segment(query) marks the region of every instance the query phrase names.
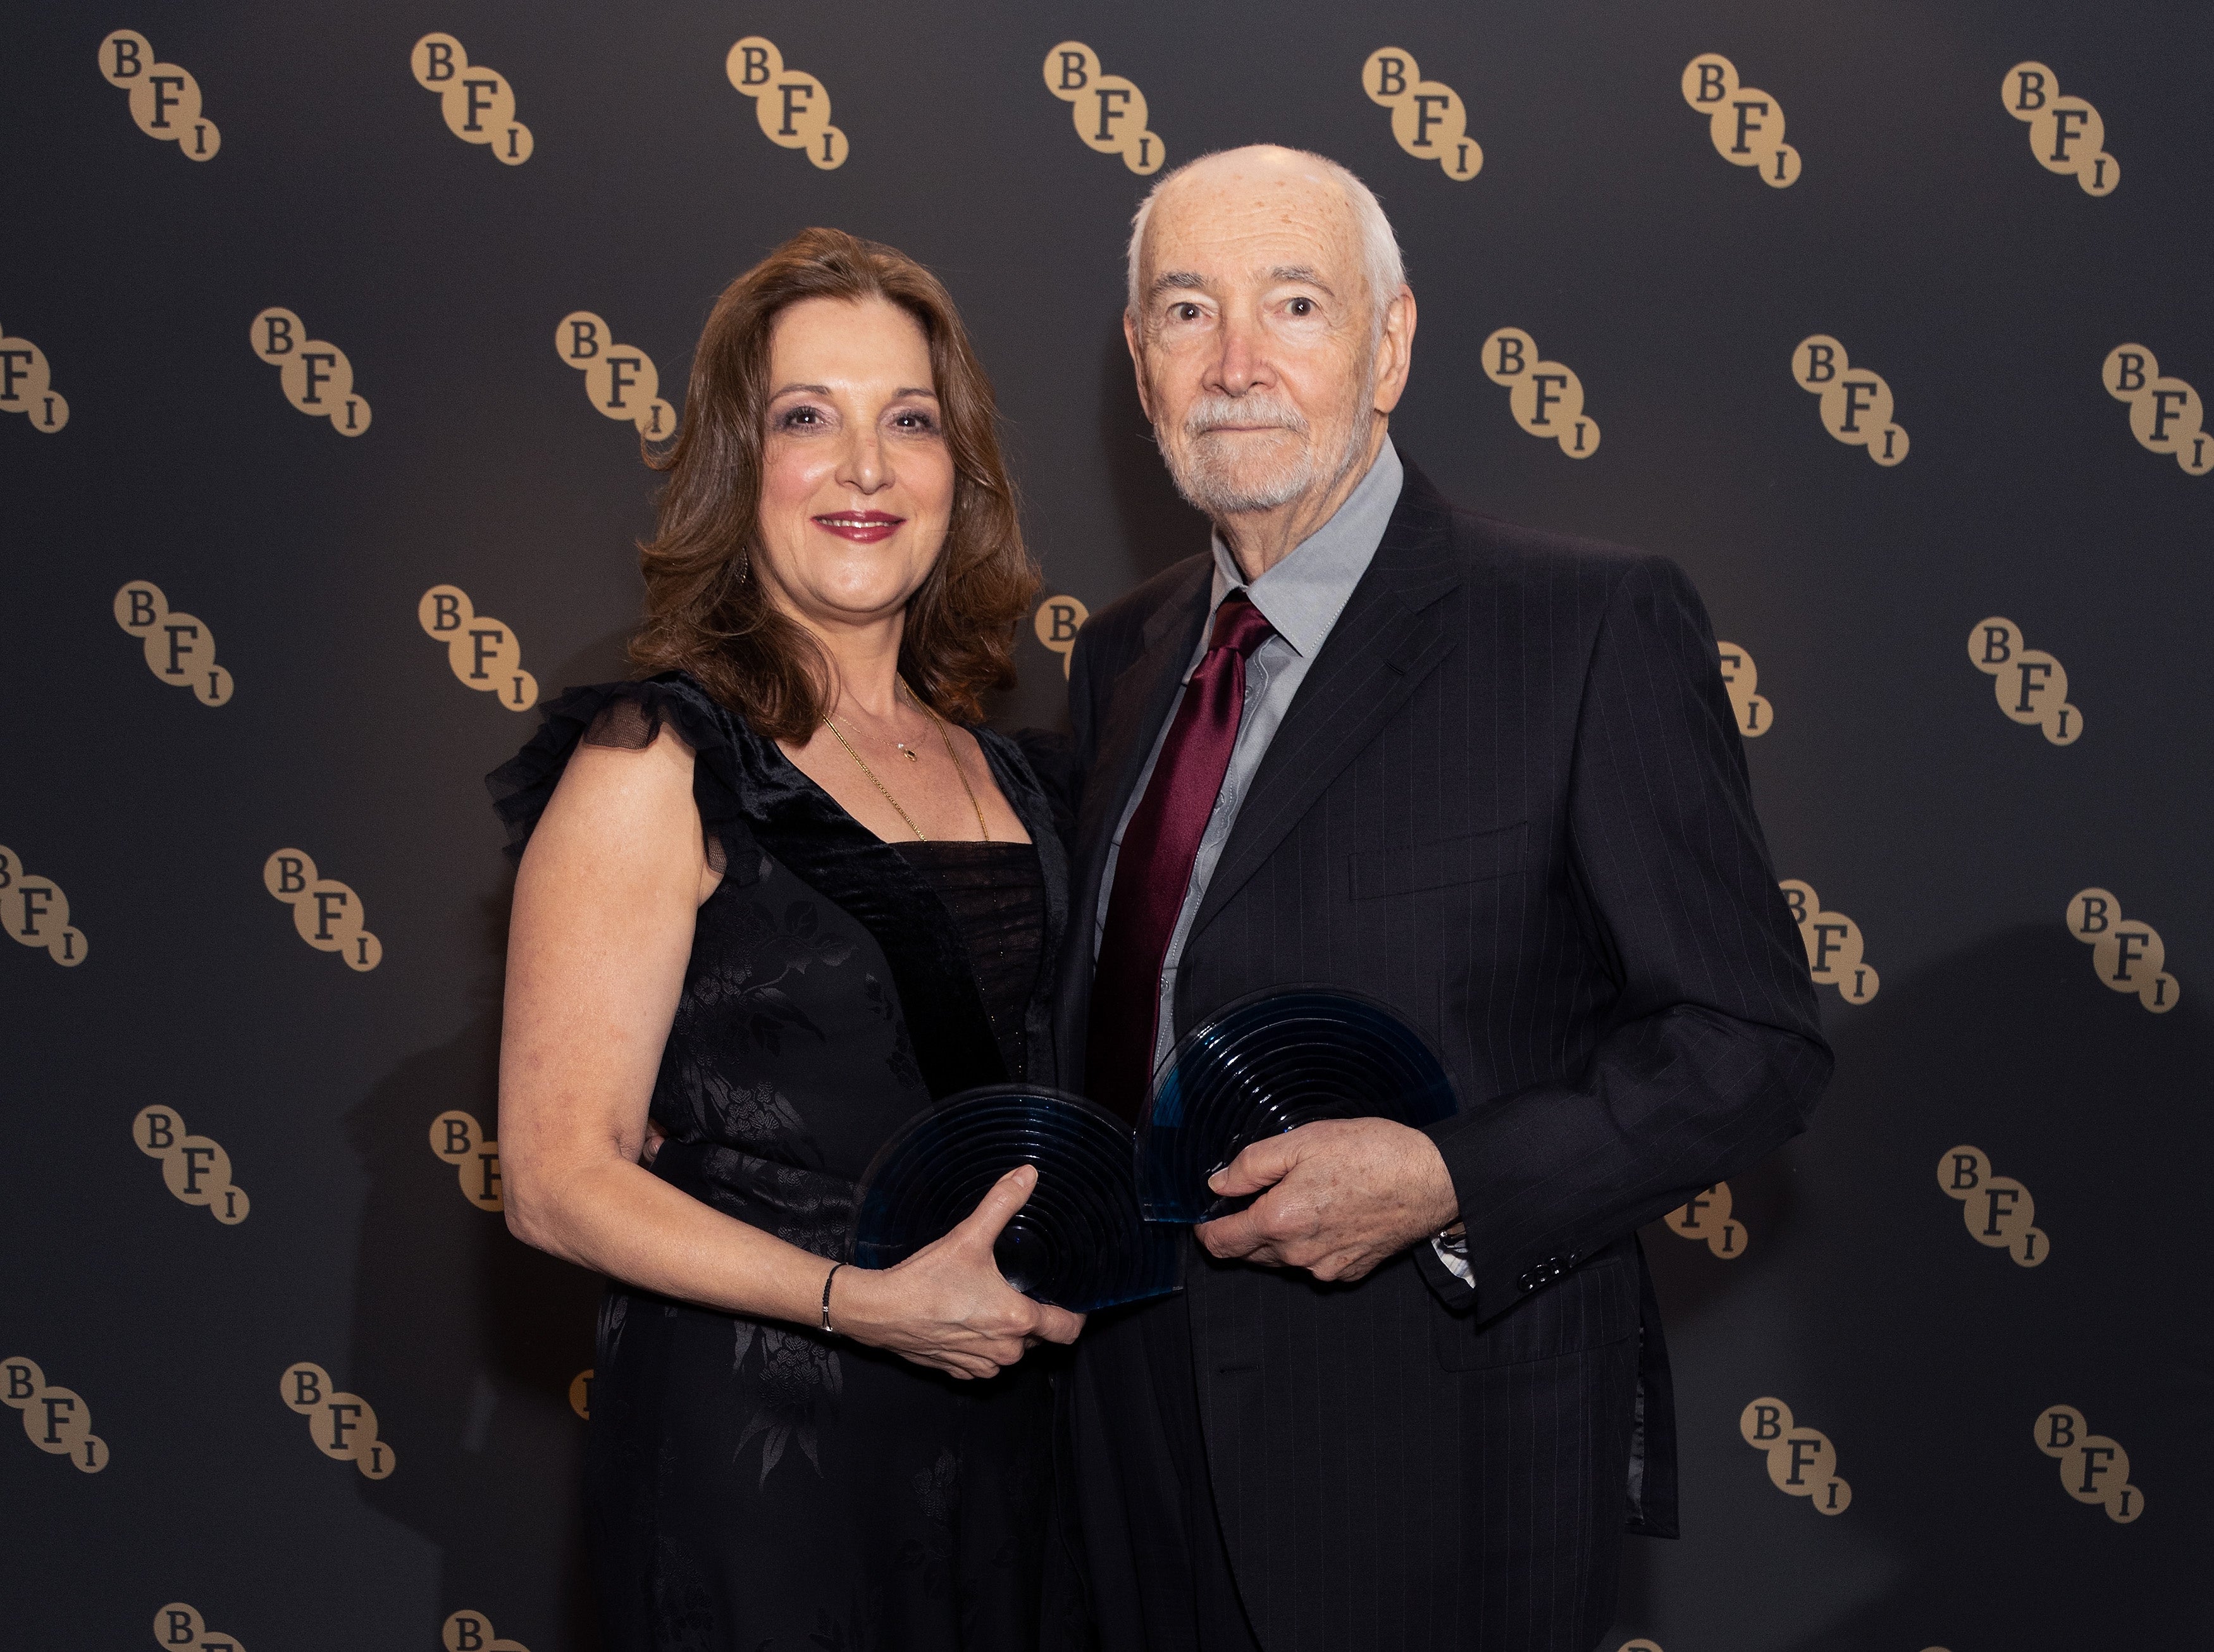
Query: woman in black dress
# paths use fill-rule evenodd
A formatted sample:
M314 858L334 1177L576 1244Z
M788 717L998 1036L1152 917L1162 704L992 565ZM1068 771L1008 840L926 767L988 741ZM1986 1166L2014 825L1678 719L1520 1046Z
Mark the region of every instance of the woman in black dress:
M1019 1649L1035 1644L1049 1484L1049 1392L1031 1347L1073 1341L1082 1320L1011 1290L992 1263L991 1242L1032 1185L1027 1167L1003 1180L955 1233L893 1270L841 1266L858 1180L878 1148L919 1110L980 1083L1055 1080L1044 995L1065 914L1066 870L1046 793L1016 744L977 725L979 691L1010 681L1013 628L1037 589L996 442L991 393L944 288L894 250L819 229L800 235L724 292L700 342L656 539L644 549L647 614L632 653L654 676L571 692L492 785L522 854L511 933L498 1124L509 1224L526 1241L608 1274L590 1425L587 1512L608 1637L615 1649Z

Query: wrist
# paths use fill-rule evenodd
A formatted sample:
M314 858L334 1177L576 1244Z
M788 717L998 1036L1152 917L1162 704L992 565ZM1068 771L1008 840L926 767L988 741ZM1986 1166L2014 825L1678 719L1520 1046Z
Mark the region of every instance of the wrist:
M826 1282L828 1288L828 1320L831 1333L853 1341L868 1341L876 1323L874 1282L883 1277L879 1272L848 1263L837 1265ZM820 1319L810 1319L819 1327Z
M1434 1141L1423 1137L1430 1155L1423 1207L1428 1225L1427 1232L1441 1239L1465 1232L1460 1199L1449 1170Z

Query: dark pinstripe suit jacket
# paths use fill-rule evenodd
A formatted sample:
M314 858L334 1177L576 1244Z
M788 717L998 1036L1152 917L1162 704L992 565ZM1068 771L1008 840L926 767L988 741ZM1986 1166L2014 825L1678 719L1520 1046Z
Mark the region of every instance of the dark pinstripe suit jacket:
M1197 1256L1187 1267L1196 1377L1213 1484L1240 1593L1268 1652L1377 1648L1588 1649L1611 1622L1622 1531L1674 1532L1673 1424L1659 1325L1634 1231L1705 1185L1743 1171L1802 1128L1831 1068L1806 964L1752 810L1742 750L1699 597L1672 562L1519 529L1453 509L1412 466L1385 538L1264 756L1185 945L1176 996L1177 1032L1238 996L1272 985L1327 982L1385 998L1445 1053L1462 1106L1432 1132L1459 1190L1476 1282L1471 1293L1422 1245L1349 1288ZM1098 886L1111 835L1198 639L1211 578L1207 557L1180 564L1093 617L1079 633L1071 673L1076 755L1086 768L1057 1030L1065 1071L1082 1072Z

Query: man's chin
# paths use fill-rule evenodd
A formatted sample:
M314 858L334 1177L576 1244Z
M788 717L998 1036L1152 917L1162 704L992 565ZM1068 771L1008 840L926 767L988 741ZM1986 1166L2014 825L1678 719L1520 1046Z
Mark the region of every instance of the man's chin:
M1223 462L1230 457L1218 448L1214 452L1190 455L1186 462L1171 465L1173 479L1188 501L1211 516L1236 515L1275 509L1298 499L1312 483L1312 468L1304 462L1305 455L1294 455L1263 463L1255 454L1250 462Z

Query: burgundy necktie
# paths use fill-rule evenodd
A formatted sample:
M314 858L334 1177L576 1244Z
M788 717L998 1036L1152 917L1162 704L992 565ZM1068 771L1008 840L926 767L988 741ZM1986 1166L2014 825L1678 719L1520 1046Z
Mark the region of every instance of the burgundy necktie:
M1273 627L1241 590L1226 596L1215 613L1209 647L1186 687L1141 803L1130 818L1117 856L1093 982L1087 1040L1086 1091L1092 1099L1135 1123L1150 1092L1164 958L1188 890L1196 855L1232 756L1244 705L1245 658L1273 633Z

